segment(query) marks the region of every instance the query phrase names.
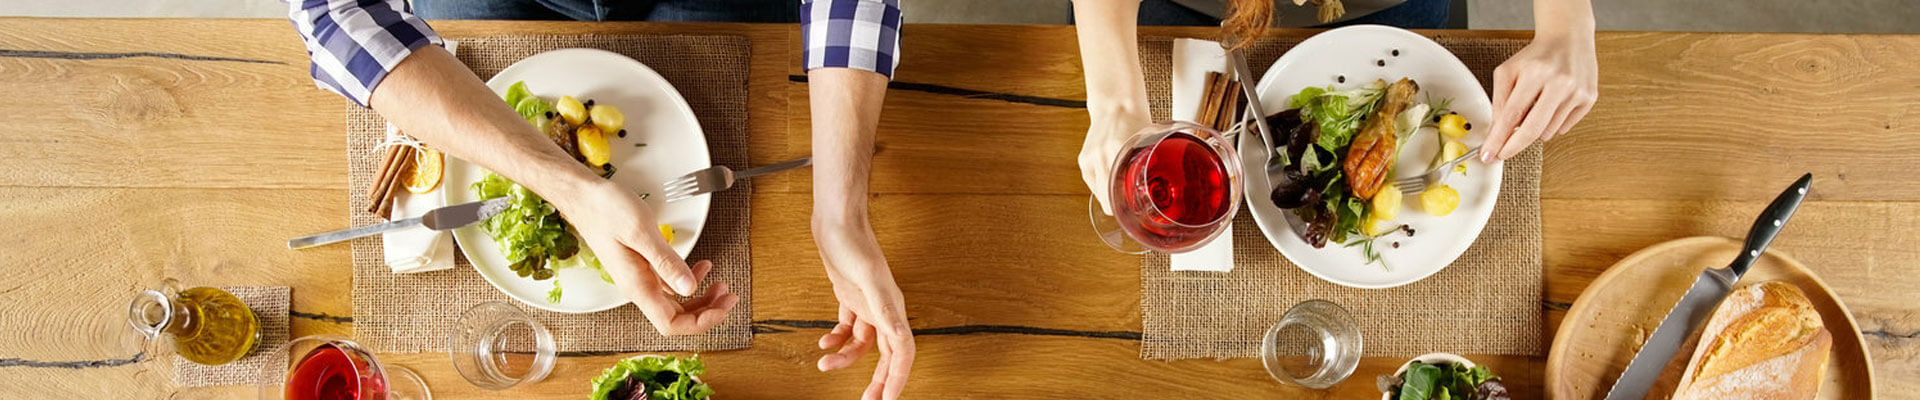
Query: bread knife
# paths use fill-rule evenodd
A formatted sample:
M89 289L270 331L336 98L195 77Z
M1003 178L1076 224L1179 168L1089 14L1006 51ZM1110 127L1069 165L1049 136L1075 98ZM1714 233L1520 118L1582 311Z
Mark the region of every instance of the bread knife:
M1805 174L1783 192L1764 210L1747 235L1743 249L1727 267L1706 269L1662 320L1635 355L1605 398L1609 400L1636 400L1643 399L1677 351L1712 311L1730 292L1735 284L1748 270L1793 215L1810 190L1811 174Z

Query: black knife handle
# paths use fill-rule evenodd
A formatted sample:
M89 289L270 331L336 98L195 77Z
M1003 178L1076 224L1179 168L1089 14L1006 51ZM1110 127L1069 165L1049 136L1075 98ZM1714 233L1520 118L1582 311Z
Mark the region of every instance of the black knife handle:
M1737 277L1743 275L1764 251L1792 216L1810 191L1811 174L1805 174L1772 201L1755 222L1746 237L1744 248L1730 266Z

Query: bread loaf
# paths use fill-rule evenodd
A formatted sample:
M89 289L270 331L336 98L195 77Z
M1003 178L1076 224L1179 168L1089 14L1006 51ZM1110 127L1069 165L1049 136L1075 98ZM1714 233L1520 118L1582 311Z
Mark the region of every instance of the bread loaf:
M1802 291L1788 283L1769 281L1736 288L1715 310L1701 332L1701 337L1673 397L1678 400L1701 399L1810 399L1818 395L1833 341L1819 315Z

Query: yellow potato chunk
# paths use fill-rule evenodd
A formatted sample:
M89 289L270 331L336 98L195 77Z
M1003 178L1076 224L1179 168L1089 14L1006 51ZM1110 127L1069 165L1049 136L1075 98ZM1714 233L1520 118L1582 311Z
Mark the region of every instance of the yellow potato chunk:
M569 125L580 125L586 120L588 113L586 107L578 100L570 96L563 96L555 104L555 110Z
M1447 216L1456 209L1460 202L1460 196L1458 190L1446 185L1441 185L1430 188L1418 195L1423 210L1433 216Z
M1466 154L1468 150L1467 146L1462 142L1451 140L1447 140L1443 147L1441 160L1442 162L1454 160ZM1462 162L1455 167L1455 171L1464 173L1468 163Z
M661 224L657 227L665 241L670 244L674 241L675 236L675 232L672 226L667 224Z
M1438 126L1439 132L1449 138L1456 139L1463 139L1468 133L1468 124L1465 118L1458 114L1448 114L1441 117Z
M1390 231L1395 225L1390 219L1378 218L1378 214L1374 214L1373 216L1369 216L1361 225L1362 230L1366 235L1376 237L1381 235Z
M577 149L590 165L597 166L606 165L610 160L610 147L603 131L593 125L586 125L578 128L575 132Z
M602 132L609 133L615 133L623 129L625 120L624 114L619 110L613 106L602 104L597 104L589 110L589 116L592 124L598 127Z
M1379 219L1385 221L1394 219L1403 202L1403 195L1399 189L1390 183L1385 186L1371 199L1370 205L1370 218Z

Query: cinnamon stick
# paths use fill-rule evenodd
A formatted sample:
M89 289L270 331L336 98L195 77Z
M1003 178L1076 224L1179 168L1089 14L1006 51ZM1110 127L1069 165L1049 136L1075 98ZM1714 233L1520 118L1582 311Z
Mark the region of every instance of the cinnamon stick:
M406 146L400 146L401 150L396 154L394 168L387 178L386 186L380 188L378 197L374 198L374 202L368 211L382 218L387 218L393 205L395 195L401 190L405 183L402 177L412 166L415 152L413 148Z
M1216 130L1224 131L1231 128L1233 124L1237 122L1237 112L1239 108L1241 95L1241 82L1229 80L1221 96L1221 104L1214 126Z
M377 203L385 195L384 190L390 186L391 179L398 173L397 169L398 154L403 146L396 145L387 147L379 163L375 165L379 168L369 186L368 195L369 203Z
M1215 125L1213 119L1219 114L1217 109L1219 100L1215 88L1219 81L1224 76L1216 72L1208 72L1206 75L1200 106L1196 116L1194 118L1194 122L1199 125L1211 127Z

